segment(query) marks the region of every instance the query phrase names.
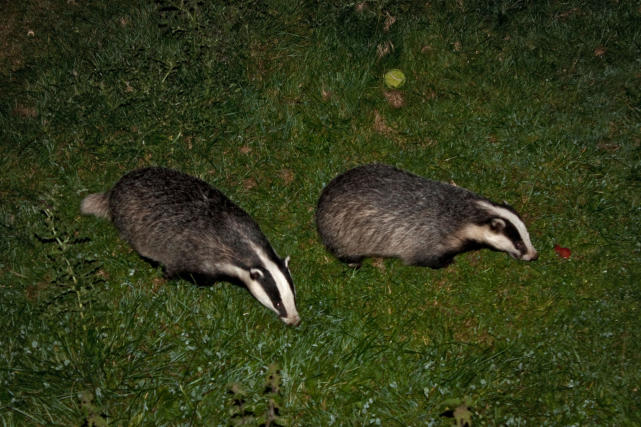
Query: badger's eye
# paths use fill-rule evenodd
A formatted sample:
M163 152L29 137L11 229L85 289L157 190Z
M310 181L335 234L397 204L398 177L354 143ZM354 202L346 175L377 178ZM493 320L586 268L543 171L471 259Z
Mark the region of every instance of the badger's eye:
M250 271L250 277L252 280L256 280L256 281L264 278L264 273L258 268L252 268Z
M497 217L491 219L489 224L491 229L494 233L502 233L506 226L506 225L505 221L501 218Z
M520 252L525 252L525 245L522 241L518 241L514 243L516 249Z

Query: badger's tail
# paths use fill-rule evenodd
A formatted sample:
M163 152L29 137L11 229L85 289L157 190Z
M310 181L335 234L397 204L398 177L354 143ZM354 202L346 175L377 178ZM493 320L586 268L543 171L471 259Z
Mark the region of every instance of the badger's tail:
M94 215L98 217L107 218L109 219L111 217L109 209L108 198L108 193L95 193L89 195L82 200L80 210L82 214L89 215Z

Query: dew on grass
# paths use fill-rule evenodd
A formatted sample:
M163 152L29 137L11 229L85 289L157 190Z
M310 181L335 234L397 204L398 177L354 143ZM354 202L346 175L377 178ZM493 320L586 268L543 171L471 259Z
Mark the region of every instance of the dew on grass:
M361 412L363 415L366 414L370 406L374 401L373 398L369 398L364 404L362 410L361 408Z
M506 420L505 425L510 426L516 425L517 426L526 424L525 420L523 418L516 416L510 415L510 417Z

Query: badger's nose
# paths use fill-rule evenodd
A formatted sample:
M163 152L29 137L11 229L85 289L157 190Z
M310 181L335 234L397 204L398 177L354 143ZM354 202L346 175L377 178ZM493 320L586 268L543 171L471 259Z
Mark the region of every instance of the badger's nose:
M538 259L539 255L537 251L533 251L533 252L527 255L524 259L528 261L534 261Z
M280 319L286 324L292 326L297 326L299 325L301 321L300 317L297 314L295 315L282 318Z

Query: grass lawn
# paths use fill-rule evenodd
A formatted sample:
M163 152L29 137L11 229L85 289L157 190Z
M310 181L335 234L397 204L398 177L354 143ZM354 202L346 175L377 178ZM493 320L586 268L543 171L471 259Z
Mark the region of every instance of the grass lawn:
M0 3L0 304L0 417L1 425L450 425L455 421L486 425L637 425L641 423L641 18L638 2L623 0L591 1L466 0L421 2L373 0L360 3L285 0L222 2L187 0L124 1L30 0ZM145 262L122 240L109 222L79 215L79 201L89 193L107 190L124 172L151 164L175 168L207 180L252 214L281 256L290 255L302 324L289 328L242 288L222 282L203 287L184 280L164 280L160 269ZM541 258L528 264L491 251L468 252L446 269L410 268L395 260L369 260L358 271L341 264L321 246L312 217L322 186L349 167L372 162L388 163L430 178L452 182L498 201L506 200L523 215ZM396 92L386 88L381 76L391 68L403 69L408 82ZM554 245L570 248L570 258L558 256Z

